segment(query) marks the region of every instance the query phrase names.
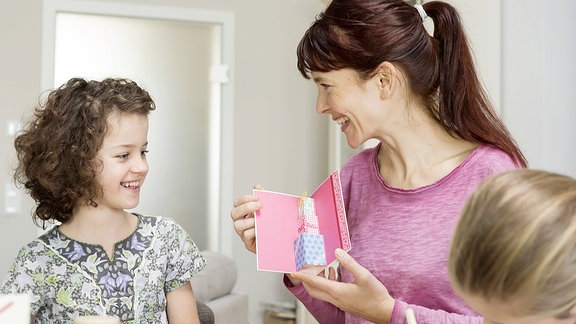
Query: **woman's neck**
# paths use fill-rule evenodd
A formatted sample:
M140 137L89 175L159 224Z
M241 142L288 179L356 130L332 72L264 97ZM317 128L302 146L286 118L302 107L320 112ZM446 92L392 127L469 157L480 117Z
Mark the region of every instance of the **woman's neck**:
M414 189L434 183L448 174L463 162L479 145L475 143L471 143L459 138L454 137L447 133L437 122L430 119L428 122L422 122L400 128L391 135L381 140L382 144L378 154L378 161L380 174L389 186L404 189Z

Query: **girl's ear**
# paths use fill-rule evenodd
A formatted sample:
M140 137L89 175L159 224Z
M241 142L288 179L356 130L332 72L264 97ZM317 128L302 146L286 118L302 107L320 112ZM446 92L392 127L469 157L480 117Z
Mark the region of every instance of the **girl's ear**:
M576 321L576 303L572 308L568 310L564 313L563 314L562 318L565 319L575 319Z
M378 87L381 95L381 99L387 99L391 98L394 92L398 88L399 84L399 72L393 64L385 61L379 65L377 75L376 73L375 77L378 83Z
M572 318L576 318L576 304L567 312L569 312L569 316Z

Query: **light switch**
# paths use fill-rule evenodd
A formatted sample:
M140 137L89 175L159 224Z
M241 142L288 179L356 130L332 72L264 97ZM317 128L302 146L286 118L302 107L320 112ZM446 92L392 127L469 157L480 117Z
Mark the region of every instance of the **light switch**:
M8 137L14 137L15 135L18 131L20 127L19 123L16 121L8 121L7 129L7 133Z
M211 82L224 83L224 84L229 82L230 80L230 66L228 65L214 65L210 67L210 80Z
M21 196L19 191L10 181L5 184L5 214L17 214L20 212L21 204Z

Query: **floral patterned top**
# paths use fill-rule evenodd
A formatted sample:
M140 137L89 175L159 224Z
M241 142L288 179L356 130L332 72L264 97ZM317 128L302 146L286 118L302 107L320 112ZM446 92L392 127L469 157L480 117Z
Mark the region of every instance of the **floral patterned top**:
M0 293L29 293L32 297L31 311L35 323L72 323L76 317L90 315L117 315L123 323L167 323L165 294L180 287L205 267L206 263L195 244L182 227L170 218L136 215L139 219L137 230L125 239L115 244L113 260L109 259L103 247L84 243L68 238L55 227L21 249L0 289Z

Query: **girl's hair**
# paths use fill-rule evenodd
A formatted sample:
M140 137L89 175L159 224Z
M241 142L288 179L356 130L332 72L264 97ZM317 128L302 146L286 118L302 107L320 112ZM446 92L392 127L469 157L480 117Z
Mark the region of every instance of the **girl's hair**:
M418 10L403 0L333 0L305 33L297 48L298 69L305 78L309 79L312 71L325 72L347 68L354 69L364 81L373 76L382 62L390 62L402 70L413 93L424 103L429 112L450 134L471 142L491 144L508 153L519 166L526 166L527 162L515 141L496 113L477 75L472 55L458 12L449 4L437 1L429 2L423 5L427 15L434 21L434 36L429 36Z
M562 317L576 304L576 180L567 176L540 170L520 169L503 173L487 178L471 196L464 208L452 240L449 254L448 269L451 281L456 291L490 300L521 301L525 307L525 315L546 314Z
M35 108L33 117L16 136L14 143L18 160L14 175L15 181L23 185L37 204L33 214L34 222L38 225L38 220L46 221L51 219L64 222L70 218L74 207L80 204L89 204L96 207L95 199L102 191L94 179L100 171L101 162L96 158L108 129L108 117L112 112L148 115L150 111L155 109L155 104L148 92L131 80L107 78L102 81L90 81L80 78L72 78L67 83L48 93L47 97Z

